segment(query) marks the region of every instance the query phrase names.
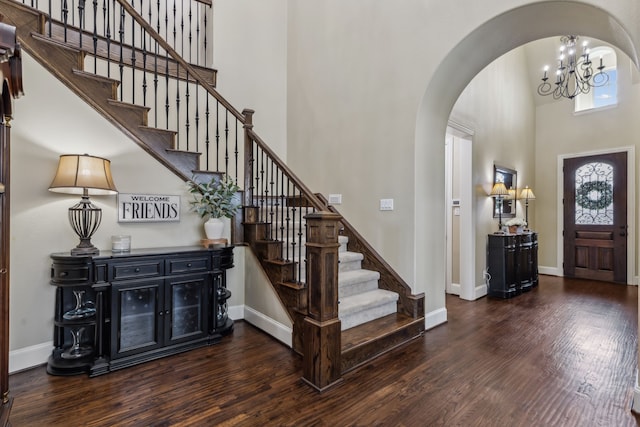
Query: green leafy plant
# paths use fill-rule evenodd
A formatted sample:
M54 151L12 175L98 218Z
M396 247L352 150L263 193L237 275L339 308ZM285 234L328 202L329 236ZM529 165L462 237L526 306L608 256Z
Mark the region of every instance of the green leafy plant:
M193 179L187 182L189 192L194 195L194 199L190 203L190 210L197 213L201 217L220 218L224 217L231 218L237 211L240 205L235 196L239 188L232 178L226 175L221 178L213 177L209 182L203 183L198 183Z

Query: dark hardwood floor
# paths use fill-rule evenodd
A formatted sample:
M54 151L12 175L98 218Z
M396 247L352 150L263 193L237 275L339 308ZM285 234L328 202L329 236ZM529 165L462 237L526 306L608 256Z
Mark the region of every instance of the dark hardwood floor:
M244 426L633 426L639 423L630 409L637 363L637 288L600 282L568 280L542 275L539 288L510 300L481 299L474 303L447 296L448 323L428 331L424 336L344 376L342 384L320 395L301 382L301 361L291 351L247 323L237 321L235 331L220 344L92 378L84 376L56 377L47 375L43 366L10 376L10 387L14 402L10 420L14 426Z

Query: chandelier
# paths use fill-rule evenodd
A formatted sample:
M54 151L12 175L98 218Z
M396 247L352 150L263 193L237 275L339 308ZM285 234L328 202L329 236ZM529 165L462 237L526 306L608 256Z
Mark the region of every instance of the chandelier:
M602 70L605 68L601 55L599 61L599 65L594 73L593 63L590 58L590 52L587 41L582 42L582 54L578 55L577 48L578 36L569 35L560 37L561 44L556 73L555 84L550 83L548 75L549 67L545 66L542 82L538 87L538 94L543 96L552 95L554 99L559 99L562 97L572 99L581 94L586 94L590 92L591 88L605 86L609 79L608 74Z

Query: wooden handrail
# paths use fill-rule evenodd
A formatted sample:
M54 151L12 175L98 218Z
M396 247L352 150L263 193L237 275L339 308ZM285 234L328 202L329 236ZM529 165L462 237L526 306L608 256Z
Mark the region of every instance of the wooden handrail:
M244 124L244 116L237 110L204 79L201 76L198 71L182 58L156 30L125 0L116 0L136 21L166 52L190 74L194 76L195 80L228 110L235 116L237 120Z

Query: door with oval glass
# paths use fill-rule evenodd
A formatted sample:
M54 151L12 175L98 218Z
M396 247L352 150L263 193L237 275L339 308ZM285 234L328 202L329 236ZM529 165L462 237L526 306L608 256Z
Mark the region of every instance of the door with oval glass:
M574 158L564 159L564 275L568 277L586 278L598 280L626 283L627 279L627 152L622 152Z

